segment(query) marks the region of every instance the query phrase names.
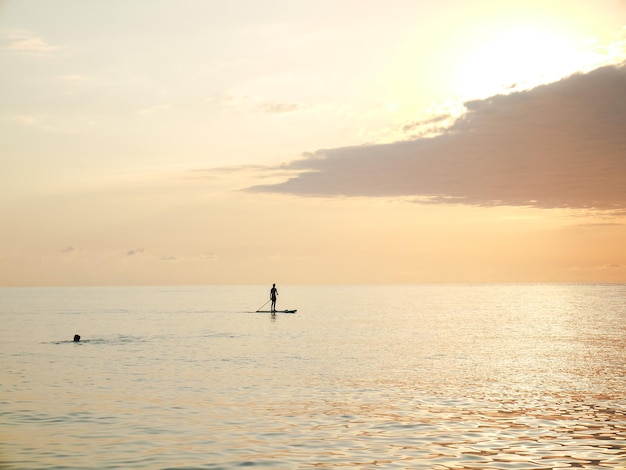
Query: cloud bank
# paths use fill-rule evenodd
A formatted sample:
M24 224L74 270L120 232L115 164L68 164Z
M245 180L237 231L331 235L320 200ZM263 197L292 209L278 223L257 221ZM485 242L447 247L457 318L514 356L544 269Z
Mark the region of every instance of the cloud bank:
M378 197L411 196L434 203L460 203L474 205L510 205L549 208L565 207L569 208L626 209L626 65L604 67L532 89L464 103L468 111L441 135L386 144L321 150L285 165L283 169L293 171L295 176L282 183L254 186L248 191L282 193L309 196L355 196Z

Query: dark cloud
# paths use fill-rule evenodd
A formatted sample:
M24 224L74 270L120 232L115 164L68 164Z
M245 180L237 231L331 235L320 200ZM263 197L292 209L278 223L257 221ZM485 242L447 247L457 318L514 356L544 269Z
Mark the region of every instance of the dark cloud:
M132 256L139 255L144 253L145 249L141 248L134 248L136 249L132 249L126 252L126 256Z
M65 254L69 254L75 252L76 250L76 248L72 246L67 246L67 247L61 250L61 252Z
M285 193L307 196L367 196L372 197L411 196L437 203L461 203L475 205L517 205L549 208L562 207L577 208L626 209L626 66L600 68L586 74L578 74L554 83L528 90L465 103L468 111L441 135L387 144L320 150L288 164L283 168L297 173L284 183L251 187L249 191Z

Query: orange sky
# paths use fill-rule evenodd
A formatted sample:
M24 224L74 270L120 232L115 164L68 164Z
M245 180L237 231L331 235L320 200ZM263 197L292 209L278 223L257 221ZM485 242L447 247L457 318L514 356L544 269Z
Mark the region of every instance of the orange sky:
M25 0L0 2L0 101L0 216L0 286L54 285L485 282L626 282L626 66L626 4L620 1L476 1L268 2L135 1L89 2L62 0L52 3Z

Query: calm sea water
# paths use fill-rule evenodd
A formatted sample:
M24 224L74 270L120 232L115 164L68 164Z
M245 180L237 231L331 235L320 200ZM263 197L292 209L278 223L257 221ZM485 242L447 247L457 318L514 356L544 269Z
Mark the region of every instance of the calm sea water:
M298 308L296 315L253 314L268 297L269 286L224 287L0 289L2 340L0 347L0 468L124 468L226 468L310 469L315 468L458 469L626 468L626 285L456 285L304 287L279 285L279 308ZM83 337L80 343L71 342L75 332Z

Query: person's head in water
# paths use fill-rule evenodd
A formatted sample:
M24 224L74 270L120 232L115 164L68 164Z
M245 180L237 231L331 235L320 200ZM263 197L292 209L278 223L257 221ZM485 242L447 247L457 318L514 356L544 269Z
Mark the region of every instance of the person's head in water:
M73 340L75 342L79 342L80 340L80 335L76 334L75 333Z

